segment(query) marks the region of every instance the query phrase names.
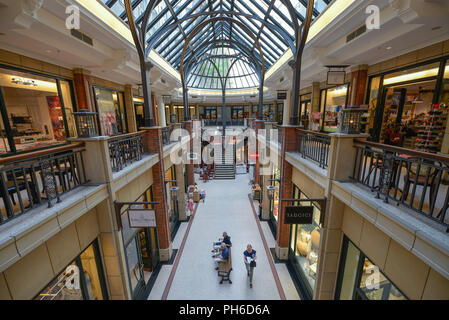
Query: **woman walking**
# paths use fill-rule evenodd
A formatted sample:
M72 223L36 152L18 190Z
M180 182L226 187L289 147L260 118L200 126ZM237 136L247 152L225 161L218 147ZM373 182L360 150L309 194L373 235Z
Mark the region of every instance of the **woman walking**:
M250 283L250 288L252 288L253 272L253 271L256 266L256 261L255 261L257 257L256 255L256 251L252 248L251 244L247 244L247 251L246 249L243 253L244 262L247 270L247 276L249 277Z
M190 213L190 216L193 216L194 206L194 202L192 198L190 198L188 204L188 209Z

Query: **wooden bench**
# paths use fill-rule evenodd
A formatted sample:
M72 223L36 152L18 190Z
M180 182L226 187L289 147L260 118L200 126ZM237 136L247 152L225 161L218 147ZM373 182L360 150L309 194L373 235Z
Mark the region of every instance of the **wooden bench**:
M231 249L232 248L228 247L229 253L228 259L224 261L220 262L218 262L218 276L221 277L220 285L221 284L223 283L223 281L228 281L231 285L232 283L232 282L230 278L231 271L233 270L232 267L232 260Z

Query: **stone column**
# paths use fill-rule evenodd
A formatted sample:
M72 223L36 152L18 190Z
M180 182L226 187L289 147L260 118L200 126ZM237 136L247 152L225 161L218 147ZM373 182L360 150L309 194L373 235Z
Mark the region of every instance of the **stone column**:
M158 118L159 126L164 127L168 126L167 125L166 121L165 108L165 104L162 96L158 96L157 98L158 102L158 108L159 114L158 112L159 117Z
M352 174L355 161L356 152L353 146L355 138L365 140L370 135L364 134L355 134L351 135L336 133L331 134L331 135L331 140L328 171L328 184L325 191L326 199L326 209L322 213L325 218L321 231L321 236L320 251L318 261L316 285L314 295L314 299L318 299L325 300L334 298L338 272L338 260L341 254L341 246L343 234L341 228L345 204L335 197L331 196L332 182L333 180L342 182L349 181L349 178Z
M283 118L282 123L283 125L287 125L289 124L290 114L291 96L292 93L291 90L288 90L287 93L286 100L283 100Z
M200 106L198 103L195 108L196 120L199 120L200 118L200 114L199 110Z
M260 129L261 131L264 125L264 121L262 120L255 120L256 132L256 161L254 173L254 183L256 184L260 184L260 146L257 136Z
M188 179L187 184L190 185L194 185L195 181L194 174L194 165L193 160L188 159L188 162L186 167L187 169L187 173ZM192 138L193 126L193 122L191 121L184 121L183 123L184 127L189 133ZM194 140L190 139L190 152L193 152L193 141Z
M185 189L186 191L185 182L185 178L184 174L183 169L184 164L182 163L180 164L175 166L176 177L178 190L178 200L179 220L182 221L187 221L186 208L186 194Z
M368 78L368 65L362 65L351 68L351 75L349 99L349 106L360 106L364 104L364 102Z
M154 121L154 125L157 126L158 126L159 122L156 106L156 101L154 93L151 94L152 105L152 109Z
M281 158L281 178L279 195L280 193L280 199L291 199L293 186L291 179L293 170L292 165L285 160L285 156L286 152L291 152L295 150L296 142L296 129L300 126L282 126L282 143L280 160ZM279 204L279 213L277 231L276 247L275 249L276 255L279 259L284 260L288 259L289 234L290 230L290 226L284 223L285 207L290 204L288 202L280 201Z
M315 112L320 112L320 93L321 95L320 87L320 83L318 82L313 82L312 85L312 91L311 104L311 108L309 118L309 128L307 129L312 129L311 125L312 123L312 113Z
M100 233L99 240L105 268L104 269L109 298L115 300L121 300L132 299L132 295L128 275L128 270L126 262L126 255L121 232L117 220L114 203L116 199L115 191L112 182L113 182L111 165L109 155L108 141L109 137L102 136L90 138L73 138L68 140L78 142L82 141L85 145L85 151L83 154L84 167L86 171L86 176L90 183L97 185L106 184L108 188L109 197L98 205L96 207L97 214Z
M149 128L142 128L142 130L146 131L143 140L145 150L147 150L151 153L159 155L159 161L152 167L153 181L153 192L154 200L160 203L155 205L156 221L158 236L160 260L163 261L170 261L173 252L169 224L169 216L167 200L167 196L165 192L165 171L163 158L162 127L151 127Z
M130 133L139 131L138 130L136 120L134 102L133 98L134 100L132 85L125 85L124 97L127 117L128 128Z

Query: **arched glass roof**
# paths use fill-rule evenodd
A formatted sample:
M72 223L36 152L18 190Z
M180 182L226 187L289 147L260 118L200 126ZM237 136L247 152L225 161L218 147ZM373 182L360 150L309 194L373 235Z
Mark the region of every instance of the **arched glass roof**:
M296 41L294 23L301 25L305 18L308 0L290 0L294 10L295 19L293 21L286 5L280 0L158 0L150 13L146 38L148 43L153 43L152 48L171 64L175 69L180 70L181 55L186 39L194 29L207 19L220 17L231 18L240 22L224 20L215 21L204 26L193 38L186 51L184 63L193 68L192 75L189 80L193 86L197 83L199 87L205 87L216 88L216 77L210 67L210 61L204 61L204 56L210 54L215 48L230 47L237 51L245 56L244 60L236 64L231 73L238 75L241 79L234 78L231 87L253 87L255 78L254 69L260 70L261 62L260 55L252 38L244 29L248 28L260 43L266 70L272 66L280 57ZM137 25L141 24L146 9L151 0L131 0L135 20ZM123 0L100 0L118 16L126 22L127 18ZM313 18L317 17L327 6L333 0L315 0ZM233 58L224 58L214 58L221 65L229 65ZM208 77L204 84L195 79L194 75ZM174 27L166 33L160 33L170 26ZM247 27L242 28L241 23Z
M220 47L212 49L202 56L202 61L195 65L192 69L187 78L187 86L191 88L208 89L222 89L222 84L227 80L226 85L226 89L253 88L258 87L259 81L255 71L248 61L243 57L239 56L238 51L231 48Z

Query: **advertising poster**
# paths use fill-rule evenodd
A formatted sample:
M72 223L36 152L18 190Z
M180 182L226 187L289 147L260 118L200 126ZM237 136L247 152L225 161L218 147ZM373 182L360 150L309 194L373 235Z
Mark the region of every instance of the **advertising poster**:
M58 96L47 96L47 102L49 110L49 114L52 125L54 139L58 141L64 141L66 137L63 116L61 108L60 100Z

